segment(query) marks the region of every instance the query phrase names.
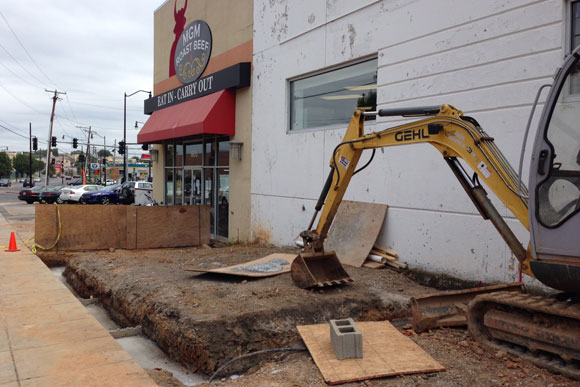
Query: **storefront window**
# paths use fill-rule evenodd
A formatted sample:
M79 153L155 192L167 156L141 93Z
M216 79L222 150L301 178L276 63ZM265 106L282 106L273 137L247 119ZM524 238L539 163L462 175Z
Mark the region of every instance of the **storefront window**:
M204 165L207 166L215 166L215 154L216 156L215 146L216 142L214 138L210 140L205 140L205 161Z
M229 236L228 235L228 224L229 214L229 193L230 189L229 185L229 168L220 168L217 170L218 176L217 182L218 186L217 219L218 217L217 228L217 235L225 237Z
M165 203L168 205L172 205L173 203L174 189L174 183L173 168L166 168L166 199Z
M176 144L175 147L175 166L179 166L178 167L183 165L184 158L183 155L183 145L181 144Z
M230 150L229 138L222 138L217 141L219 141L218 146L218 166L228 166L229 164L229 148Z
M185 165L190 166L201 166L203 158L203 147L202 143L196 143L194 144L186 144L185 149Z
M204 204L211 206L210 215L210 229L214 233L215 215L216 212L215 207L215 199L214 178L214 174L215 168L203 168L204 176Z
M168 144L166 145L165 160L165 166L173 166L174 164L174 145L172 144Z
M165 173L166 177L166 205L211 205L210 216L210 231L212 235L228 238L229 218L229 137L223 136L218 137L214 136L186 144L180 143L168 144L166 147L167 153Z
M183 193L183 169L181 168L176 168L174 174L175 172L175 191L174 204L176 205L180 205L184 202L182 201Z
M339 124L347 124L355 110L376 110L377 68L378 60L375 58L370 60L305 78L295 80L290 82L291 101L290 106L290 130L299 130ZM375 119L369 115L368 119Z

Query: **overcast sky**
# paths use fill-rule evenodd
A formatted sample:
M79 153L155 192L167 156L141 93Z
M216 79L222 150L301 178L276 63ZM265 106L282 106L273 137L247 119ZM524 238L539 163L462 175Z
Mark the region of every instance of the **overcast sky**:
M39 137L39 147L46 148L53 94L44 91L46 89L66 92L56 104L53 134L61 141L72 142L72 137L77 137L80 142L86 142L86 137L78 126L89 126L101 136L94 136L92 141L102 145L104 135L108 145L123 138L123 95L140 89L153 90L153 13L164 0L134 0L130 1L110 0L89 1L69 0L0 0L0 148L7 147L11 151L28 151L28 125L32 123L32 135ZM145 122L149 116L143 115L143 100L149 96L145 93L139 93L127 99L127 142L136 142L135 120ZM59 144L58 148L67 152L72 151L72 145ZM141 147L133 147L130 154L141 154Z

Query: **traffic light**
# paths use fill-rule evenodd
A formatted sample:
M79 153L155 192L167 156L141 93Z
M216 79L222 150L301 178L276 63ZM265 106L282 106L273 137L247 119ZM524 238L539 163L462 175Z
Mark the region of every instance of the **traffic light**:
M103 158L102 160L102 164L105 165L106 165L106 158Z
M83 163L85 162L85 156L84 154L80 154L78 157L78 162Z
M55 160L53 157L51 160L51 164L54 165L55 165Z
M56 136L52 136L51 141L51 143L52 147L56 147L57 145L57 138Z
M119 144L119 151L118 149L119 154L124 154L125 152L125 143L124 141L120 141Z
M72 145L74 149L78 148L78 140L77 138L73 138L73 145Z
M149 144L143 144L142 147L143 150L146 151L149 149Z
M32 139L32 143L33 149L34 151L38 150L38 141L37 137L33 137Z

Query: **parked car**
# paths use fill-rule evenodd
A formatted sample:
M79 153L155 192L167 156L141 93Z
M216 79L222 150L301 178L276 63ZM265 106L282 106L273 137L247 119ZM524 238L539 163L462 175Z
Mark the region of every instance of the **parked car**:
M133 204L135 201L135 193L136 189L145 190L151 193L153 189L153 184L148 182L142 181L130 181L122 184L120 191L119 199L121 203L126 204Z
M31 188L25 189L24 189L19 192L18 199L25 201L27 202L25 203L31 204L37 201L40 201L40 194L44 186L39 186Z
M119 203L119 196L121 185L119 184L117 185L112 185L108 186L103 189L97 191L87 192L83 194L80 200L82 203L91 204L102 204L106 205L111 204L115 204Z
M41 182L41 181L40 177L36 177L38 178L34 178L33 181L36 182Z
M103 188L102 186L94 185L79 185L81 186L70 187L66 187L61 190L60 199L64 202L76 203L80 203L80 199L84 193L92 191L97 191Z
M69 185L75 185L73 186L79 185L83 185L83 180L81 179L77 179L73 180L67 183Z
M43 203L53 204L54 203L62 203L62 200L60 198L61 191L65 186L61 185L59 186L48 186L43 189L40 194L40 202Z
M0 179L0 187L10 187L11 185L11 183L10 179Z
M23 183L23 187L34 187L35 185L34 181L32 181L29 179L25 179Z
M25 177L19 179L19 183L24 183L25 180L27 180L27 178L23 178Z
M72 176L68 175L66 177L65 175L65 180L71 180L72 178Z

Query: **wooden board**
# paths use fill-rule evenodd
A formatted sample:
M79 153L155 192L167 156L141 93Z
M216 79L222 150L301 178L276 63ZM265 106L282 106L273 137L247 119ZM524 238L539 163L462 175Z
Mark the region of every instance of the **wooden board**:
M210 206L146 206L76 205L72 204L60 205L36 204L35 209L35 243L45 247L51 246L57 238L59 227L57 208L60 212L61 234L59 242L53 251L93 250L115 248L132 249L197 246L210 242Z
M154 248L177 247L197 246L210 242L209 223L209 216L202 216L207 224L201 226L202 217L201 213L209 215L210 210L210 206L199 206L144 206L134 207L136 211L136 248Z
M363 267L365 267L373 269L381 269L385 267L386 266L382 263L366 260L363 265Z
M210 273L215 273L257 278L268 277L290 272L290 266L292 262L298 255L290 254L275 253L259 259L236 265L225 267L212 269L198 268L189 268L184 270L188 271ZM255 264L264 263L274 259L283 259L287 261L289 265L282 265L281 270L273 272L262 273L258 272L240 270Z
M335 352L330 340L330 329L328 324L297 326L298 331L302 337L315 362L322 374L325 381L330 384L339 384L370 379L397 375L444 371L446 369L410 339L402 334L387 321L381 322L355 322L363 337L363 358L353 359L337 360Z
M383 204L358 202L352 201L342 201L336 215L325 243L325 250L330 251L335 251L341 263L357 267L361 267L365 261L376 241L383 224L388 206Z

